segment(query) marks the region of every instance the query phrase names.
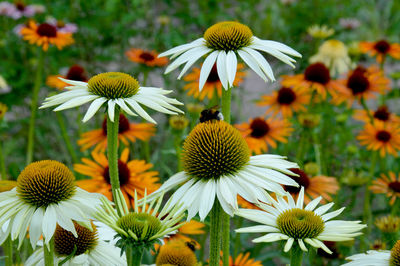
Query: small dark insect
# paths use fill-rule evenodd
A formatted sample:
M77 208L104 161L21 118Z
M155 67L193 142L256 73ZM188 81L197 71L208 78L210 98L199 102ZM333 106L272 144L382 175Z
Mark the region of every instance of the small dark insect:
M189 241L185 243L192 251L195 251L196 250L195 245L196 247L196 242L192 240L193 241Z
M200 123L207 122L205 121L218 120L222 120L224 119L222 113L216 109L218 109L218 106L214 106L209 109L204 109L200 114Z

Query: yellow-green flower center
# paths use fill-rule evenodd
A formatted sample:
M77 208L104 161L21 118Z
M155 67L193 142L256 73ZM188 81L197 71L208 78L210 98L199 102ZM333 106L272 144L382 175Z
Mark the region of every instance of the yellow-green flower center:
M391 250L390 262L390 266L400 266L400 240L398 240Z
M140 86L137 80L128 74L117 72L105 72L92 77L88 82L88 90L94 94L104 97L108 99L124 98L128 98L134 95L138 92Z
M76 250L73 256L77 256L89 251L93 250L96 246L98 242L97 231L96 227L92 223L93 230L91 230L78 224L79 223L73 222L78 236L77 239L72 233L57 225L56 230L54 234L54 238L55 250L56 254L62 256L66 256L70 255L73 251L76 245Z
M250 45L253 34L250 28L243 24L237 22L231 21L226 21L215 24L206 30L204 34L204 38L206 41L206 46L211 49L218 50L231 51L235 51L239 49Z
M277 225L281 232L290 237L296 239L314 238L323 232L324 228L324 222L320 216L311 211L296 208L287 210L280 214L277 220Z
M17 181L17 194L26 202L37 207L47 206L53 203L57 203L61 201L69 199L74 194L76 187L74 183L75 178L72 172L63 164L59 162L51 160L44 160L29 164L20 174Z
M151 240L150 238L157 234L161 228L162 225L159 219L149 214L145 213L130 213L120 218L117 222L117 226L127 232L132 231L140 240L144 241Z
M182 157L184 169L186 173L195 178L207 180L214 178L217 179L222 176L233 174L237 173L249 160L250 153L247 144L239 131L229 124L223 121L214 120L204 122L197 125L192 131L186 139L184 143Z
M186 266L193 266L197 265L197 260L193 250L188 247L184 241L180 240L172 240L167 243L161 247L158 255L156 261L157 266L173 265Z

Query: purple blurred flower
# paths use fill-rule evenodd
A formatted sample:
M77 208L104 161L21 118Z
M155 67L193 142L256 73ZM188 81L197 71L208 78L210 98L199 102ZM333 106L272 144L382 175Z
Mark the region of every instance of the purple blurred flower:
M3 1L4 2L0 2L0 15L4 15L5 16L10 17L16 20L22 17L31 17L38 13L43 13L45 9L45 7L41 5L26 5L22 2L19 1L14 3L7 2Z
M359 20L355 18L341 18L339 21L339 23L344 29L351 30L358 28L361 24Z
M78 29L77 25L73 23L65 23L64 21L55 19L51 17L46 19L46 22L53 26L57 28L57 31L67 33L76 33Z

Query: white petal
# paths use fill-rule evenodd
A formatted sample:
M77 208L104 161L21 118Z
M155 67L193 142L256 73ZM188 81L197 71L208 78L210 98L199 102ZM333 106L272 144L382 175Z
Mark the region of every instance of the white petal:
M275 78L271 67L264 57L263 56L263 55L258 52L257 51L250 48L244 47L245 48L241 48L245 51L251 56L252 56L255 61L256 61L258 65L261 69L267 76L271 81L275 81Z
M229 51L227 54L226 62L227 70L227 74L228 78L229 86L232 87L235 79L237 68L237 59L235 54L233 51Z
M129 98L125 100L135 111L137 113L142 117L148 121L152 123L157 124L157 122L148 115L148 113L134 100Z
M291 248L293 244L294 240L293 238L289 238L286 243L284 247L284 252L288 252Z
M248 66L255 72L266 82L267 80L266 76L264 74L261 70L257 63L253 58L253 57L249 55L246 51L242 50L239 50L237 51L239 55Z
M210 51L210 49L204 46L198 46L200 47L196 47L185 52L181 55L167 67L164 73L165 74L167 74L179 67L181 65L197 57L196 61L199 57L196 56L200 55L198 54L203 55L209 51Z
M217 70L219 78L221 82L226 91L228 88L228 81L226 61L226 55L225 51L220 51L218 55L217 62Z
M115 99L116 104L118 104L121 108L124 111L128 114L132 116L137 116L126 104L124 99Z
M32 217L32 219L30 223L29 233L30 237L30 242L33 248L34 250L36 246L36 244L40 238L40 237L42 233L42 223L44 215L44 209L42 208L37 208L35 212Z
M50 205L46 208L43 218L42 225L43 238L44 237L45 243L47 246L53 235L55 231L57 222L57 218L54 206Z
M207 80L211 70L214 65L217 58L219 52L218 51L214 51L209 55L208 55L203 64L201 68L199 80L199 89L201 92Z
M107 99L106 99L102 97L93 101L89 107L82 121L85 122L92 118L94 114L98 111L101 106Z
M200 220L203 221L206 217L212 208L215 199L216 193L216 186L215 181L212 179L208 181L204 187L204 190L201 195L199 200L202 204L200 207L199 212Z
M112 123L113 122L114 122L115 106L115 101L113 100L108 100L108 115Z
M190 60L188 60L188 61L182 70L178 77L178 79L182 79L181 78L187 71L198 59L211 51L210 49L205 47L203 50L201 50L194 54L192 54Z
M83 96L75 98L74 98L62 104L53 110L55 111L59 111L75 107L82 105L86 103L95 99L99 98L99 96L95 95L85 95L87 96Z
M262 40L256 37L253 38L260 42L264 45L278 50L290 55L298 57L302 57L302 55L298 52L292 48L282 43L276 41L268 40Z
M191 42L191 43L180 45L171 49L168 50L158 55L159 59L161 57L172 55L178 55L190 49L203 44L204 43L204 39L202 38L200 38L196 40Z

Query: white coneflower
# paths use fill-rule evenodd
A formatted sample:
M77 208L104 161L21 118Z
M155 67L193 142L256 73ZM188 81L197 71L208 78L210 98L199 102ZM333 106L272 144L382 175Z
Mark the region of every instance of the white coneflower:
M127 265L125 257L121 256L121 250L108 241L113 239L105 236L97 231L96 225L92 224L92 228L89 229L74 222L75 229L77 233L77 238L70 232L57 225L54 237L54 248L55 252L54 261L54 265L60 265L60 263L67 266L86 265L113 265L122 266ZM26 266L45 265L43 247L41 247L32 254L25 263Z
M285 240L284 252L288 252L294 244L299 246L303 251L307 251L306 243L315 248L320 248L330 254L332 253L326 245L321 241L345 241L352 240L354 237L363 234L359 231L366 227L358 221L330 220L338 215L345 209L342 208L332 212L327 212L335 203L330 203L316 208L323 197L316 198L304 207L304 188L302 187L299 194L296 203L290 194L286 195L287 200L278 195L277 201L271 197L269 197L271 204L258 203L258 206L263 210L247 209L241 209L234 214L262 224L255 226L238 229L235 231L241 233L255 232L268 234L254 239L253 242L273 242L281 240Z
M288 168L298 168L297 164L285 160L282 156L269 154L250 156L250 152L245 140L237 129L225 122L215 120L201 123L196 126L186 139L183 147L182 158L184 171L178 173L169 178L153 195L171 190L179 185L183 184L171 197L171 205L181 202L188 211L188 220L199 213L200 219L204 220L213 206L215 200L217 199L226 213L232 216L237 207L237 194L248 201L254 203L268 200L263 189L280 194L285 193L281 185L298 186L297 182L284 174L295 175Z
M92 101L82 121L87 122L100 108L103 104L107 104L108 115L111 121L114 122L114 116L116 105L128 114L134 116L138 115L151 122L156 123L139 104L141 104L157 111L168 114L184 113L171 104L182 105L179 101L164 96L171 92L160 88L150 87L141 87L136 79L128 74L117 72L105 72L92 77L87 83L85 82L70 80L60 78L63 82L73 85L65 87L67 91L47 98L40 108L46 108L54 106L59 106L53 111L59 111L79 106Z
M314 38L320 39L324 39L334 34L335 32L336 31L332 28L330 28L326 25L312 25L307 29L307 33Z
M161 206L163 195L152 200L148 201L145 193L142 203L138 203L138 198L135 190L134 205L134 210L130 212L120 189L116 189L115 198L117 209L116 211L106 198L101 198L102 204L95 214L96 219L113 229L116 233L116 245L122 249L122 252L126 252L127 260L129 265L140 265L141 259L144 249L150 249L156 242L160 242L165 237L176 232L179 227L183 225L181 221L185 215L185 210L178 205L171 207L169 200L162 209Z
M49 160L44 160L29 164L20 174L17 181L17 187L7 192L0 193L0 227L9 222L10 224L6 229L5 235L11 234L12 240L19 239L19 245L21 245L29 226L30 243L34 248L42 234L46 245L51 240L56 229L57 224L74 235L78 236L72 220L79 222L90 228L90 215L95 212L95 208L100 202L100 194L89 193L79 188L74 184L75 178L71 171L64 165L60 162Z
M299 53L293 49L279 42L268 40L262 40L253 35L251 29L247 26L238 22L232 21L223 21L215 24L206 30L203 37L196 40L190 43L178 46L158 55L161 56L170 56L177 59L168 66L165 73L169 73L185 63L185 65L178 78L179 80L195 62L203 56L209 54L202 65L199 80L199 88L201 91L206 81L215 62L217 66L218 76L223 86L226 90L233 85L235 79L237 68L237 55L254 71L263 79L267 82L267 78L273 81L275 80L272 69L269 64L258 50L268 53L294 68L293 62L296 61L287 55L302 57Z
M365 253L356 254L346 258L346 260L350 260L352 261L342 265L345 266L396 266L400 265L400 240L398 240L390 251L388 250L382 250L378 251L374 250L370 250Z

